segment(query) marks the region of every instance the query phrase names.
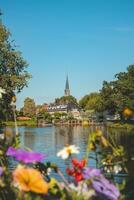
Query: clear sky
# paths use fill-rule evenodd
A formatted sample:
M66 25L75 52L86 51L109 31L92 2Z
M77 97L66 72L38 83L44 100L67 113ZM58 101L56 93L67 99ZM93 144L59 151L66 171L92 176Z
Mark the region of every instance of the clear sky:
M103 80L112 81L115 74L121 71L125 71L128 65L134 63L134 0L0 0L0 8L4 14L2 18L4 24L8 27L12 34L12 39L15 39L16 44L19 46L19 50L23 53L23 57L29 62L29 70L33 77L29 82L29 87L24 89L18 97L17 104L20 108L23 104L24 97L29 97L34 98L37 104L54 101L52 100L57 97L64 95L65 80L68 72L70 87L72 95L79 99L86 94L101 89Z

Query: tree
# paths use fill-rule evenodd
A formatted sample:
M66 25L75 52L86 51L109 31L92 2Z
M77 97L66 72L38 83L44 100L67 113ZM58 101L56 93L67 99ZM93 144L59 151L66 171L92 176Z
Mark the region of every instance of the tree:
M28 97L24 100L24 105L23 110L24 116L31 117L35 117L36 113L36 106L34 100Z
M72 103L72 102L76 104L77 104L77 102L76 98L70 95L71 96L63 96L59 98L55 99L55 104L65 104Z
M38 119L42 119L46 121L47 122L51 122L52 121L52 117L51 117L50 113L46 112L45 109L41 109L43 110L39 110L37 116ZM36 109L37 109L37 108L36 107Z
M26 71L26 67L28 66L26 62L23 58L21 54L17 49L16 51L16 47L13 41L11 41L10 37L11 35L9 31L7 29L2 23L2 21L0 21L0 87L4 89L5 89L6 93L0 101L0 118L5 118L5 114L7 115L11 109L10 102L11 104L12 98L15 94L16 93L20 92L26 85L27 87L27 82L30 77L30 74Z
M90 95L85 95L79 102L80 107L81 107L85 110L95 110L93 111L97 112L101 111L102 107L101 98L100 93L95 92L93 93L88 94Z
M110 113L114 113L112 114L119 113L122 120L123 119L124 119L123 111L127 108L133 111L134 113L134 65L130 65L127 69L127 71L125 72L121 72L115 75L116 80L111 82L104 82L103 85L101 92L101 94L103 105L104 110L106 110Z

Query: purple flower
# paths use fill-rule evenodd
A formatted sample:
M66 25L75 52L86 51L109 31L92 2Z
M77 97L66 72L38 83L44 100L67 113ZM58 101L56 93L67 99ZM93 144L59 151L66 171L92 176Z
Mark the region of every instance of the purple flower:
M2 167L0 167L0 176L2 176L3 172L4 171Z
M13 158L16 154L16 149L12 147L9 147L6 153L7 156L13 156Z
M99 169L91 168L84 168L83 175L85 179L89 179L95 177L99 177L101 175L101 171Z
M39 153L34 152L26 151L22 149L16 149L12 147L9 147L6 153L7 156L11 156L15 158L16 160L21 161L26 164L29 163L41 162L46 156L46 155Z
M118 200L118 199L120 195L119 191L114 184L113 184L109 181L102 175L100 177L93 180L92 183L94 189L98 195L99 195L108 200Z

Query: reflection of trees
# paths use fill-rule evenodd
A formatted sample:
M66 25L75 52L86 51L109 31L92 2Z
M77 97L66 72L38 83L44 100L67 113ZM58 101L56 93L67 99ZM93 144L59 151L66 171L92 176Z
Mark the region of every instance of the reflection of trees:
M73 135L74 133L72 127L55 127L55 142L57 146L65 146L67 144L73 144Z
M30 149L34 149L36 142L36 132L30 132L29 134L29 131L24 131L24 145L25 147L29 147Z

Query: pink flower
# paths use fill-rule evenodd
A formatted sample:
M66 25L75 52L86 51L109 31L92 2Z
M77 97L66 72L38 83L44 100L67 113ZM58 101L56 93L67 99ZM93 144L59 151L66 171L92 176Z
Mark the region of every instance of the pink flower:
M46 155L39 153L27 151L22 149L16 149L12 147L9 147L6 153L7 156L11 156L15 158L16 160L21 161L26 164L28 163L32 163L41 162L46 156Z

